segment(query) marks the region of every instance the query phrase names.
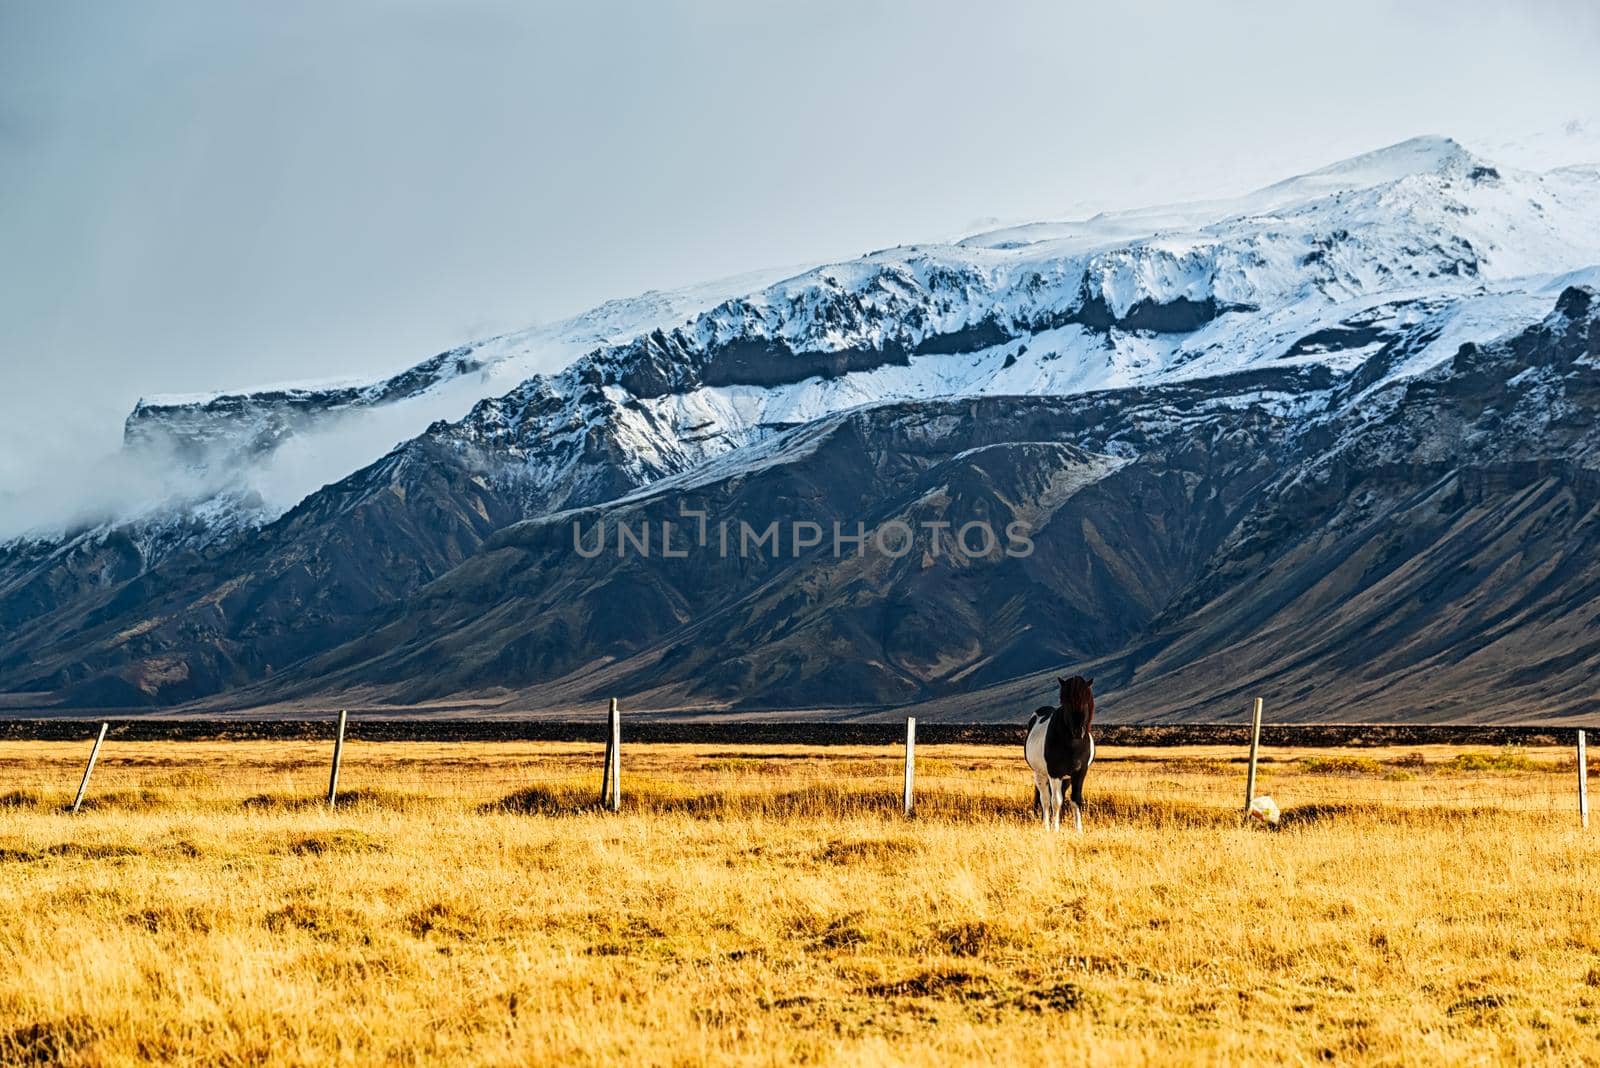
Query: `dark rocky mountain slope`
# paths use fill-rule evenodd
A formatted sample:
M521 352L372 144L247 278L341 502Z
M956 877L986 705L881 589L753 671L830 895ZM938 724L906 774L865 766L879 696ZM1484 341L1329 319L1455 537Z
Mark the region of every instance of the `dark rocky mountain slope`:
M1600 666L1600 428L1600 297L1577 285L1561 292L1545 320L1491 342L1472 342L1422 374L1400 370L1440 335L1426 317L1377 332L1318 333L1318 350L1348 346L1349 355L1071 395L921 398L832 411L808 420L748 422L702 450L686 415L660 436L641 374L682 371L664 336L611 351L616 377L556 386L541 378L435 427L264 525L227 532L168 522L158 551L122 529L58 544L13 542L0 563L0 691L12 707L225 709L274 704L476 702L479 708L560 713L618 695L637 707L876 714L908 708L933 719L1011 719L1048 695L1040 680L1071 666L1095 674L1110 718L1220 718L1261 692L1285 719L1548 719L1596 711L1591 685ZM732 362L696 364L685 398L731 367L755 389L760 371L735 340L710 347ZM834 526L851 533L908 530L909 552L833 550ZM740 551L739 532L775 526L775 542ZM996 538L964 552L957 532L977 522ZM621 529L651 532L652 552L618 547ZM717 544L724 523L735 531L731 552ZM600 556L579 548L608 531ZM1285 337L1290 356L1308 339Z
M1001 398L879 406L830 418L615 502L511 525L365 637L310 660L249 695L252 700L337 694L404 703L474 692L515 708L580 707L614 693L651 707L858 711L906 706L936 718L1011 718L1030 705L1051 671L1077 665L1099 675L1108 715L1120 718L1220 718L1264 692L1284 717L1316 719L1552 718L1595 711L1588 685L1600 667L1600 428L1600 299L1574 287L1542 324L1490 346L1469 345L1427 375L1376 384L1385 357L1345 378L1255 375L1070 398ZM708 525L817 522L824 545L728 558L696 546L684 512L706 512ZM861 521L870 532L900 520L918 533L912 553L832 551L831 530ZM971 521L1027 529L1032 554L960 553L952 534ZM685 558L616 554L616 527L659 529L675 521ZM605 554L588 560L574 549L573 524L591 540L598 523L612 530Z

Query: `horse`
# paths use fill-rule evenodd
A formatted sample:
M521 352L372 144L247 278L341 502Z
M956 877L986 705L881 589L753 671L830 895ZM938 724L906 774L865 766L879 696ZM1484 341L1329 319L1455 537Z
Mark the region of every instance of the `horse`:
M1058 707L1043 706L1030 716L1024 755L1035 776L1037 795L1046 829L1060 830L1065 780L1070 779L1070 799L1075 829L1082 834L1083 785L1095 753L1092 725L1094 710L1092 679L1075 676L1056 679L1060 687L1060 703Z

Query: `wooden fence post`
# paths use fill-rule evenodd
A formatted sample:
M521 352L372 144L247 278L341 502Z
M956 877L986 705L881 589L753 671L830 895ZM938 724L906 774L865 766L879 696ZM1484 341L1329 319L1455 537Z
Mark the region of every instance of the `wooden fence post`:
M1583 828L1587 828L1589 824L1589 808L1587 783L1586 732L1580 728L1577 732L1577 776L1580 823Z
M1251 739L1247 774L1246 795L1244 810L1247 817L1254 799L1257 774L1257 763L1263 712L1263 700L1259 697L1254 699L1253 708Z
M610 702L609 719L609 754L608 763L610 795L607 801L612 812L620 811L622 795L620 784L620 714L617 699L612 698Z
M347 710L341 710L338 715L335 743L333 752L327 798L327 803L330 808L335 806L336 802L338 784L347 719Z
M81 783L71 808L72 813L78 812L84 799L100 750L109 728L109 722L102 722L97 736L92 748Z
M915 746L916 721L915 717L908 717L906 725L906 734L904 764L904 814L910 818L914 813Z

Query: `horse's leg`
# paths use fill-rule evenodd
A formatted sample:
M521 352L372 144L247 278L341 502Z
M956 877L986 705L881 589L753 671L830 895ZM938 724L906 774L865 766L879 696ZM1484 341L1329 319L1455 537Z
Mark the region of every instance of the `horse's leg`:
M1051 778L1049 783L1051 795L1051 829L1059 833L1063 806L1064 780L1056 778Z
M1036 793L1039 809L1045 828L1049 829L1050 821L1049 785L1047 777L1042 773L1036 772Z
M1071 786L1071 801L1075 827L1078 833L1083 833L1082 816L1082 807L1084 803L1083 789L1086 776L1086 768L1084 772L1073 776Z

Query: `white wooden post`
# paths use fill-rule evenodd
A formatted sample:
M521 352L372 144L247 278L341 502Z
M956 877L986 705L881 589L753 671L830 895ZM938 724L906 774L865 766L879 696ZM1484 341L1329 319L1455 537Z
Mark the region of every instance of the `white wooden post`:
M610 754L608 763L610 791L609 808L613 811L620 811L622 795L620 784L620 714L617 700L613 697L610 702Z
M1577 733L1577 774L1579 810L1581 826L1586 829L1589 824L1589 809L1587 785L1586 732L1580 729Z
M338 715L335 742L332 759L327 798L327 804L331 807L335 806L347 720L347 710L341 710Z
M915 717L908 717L906 725L906 734L904 764L904 814L910 818L914 813L915 746L916 721Z
M71 808L72 813L78 812L85 797L92 773L97 762L98 754L109 729L109 723L103 722L100 727L96 740L93 744L83 777Z
M1247 776L1245 808L1245 815L1248 816L1254 798L1257 773L1257 762L1263 711L1263 700L1259 697L1254 700L1253 706L1252 727Z

